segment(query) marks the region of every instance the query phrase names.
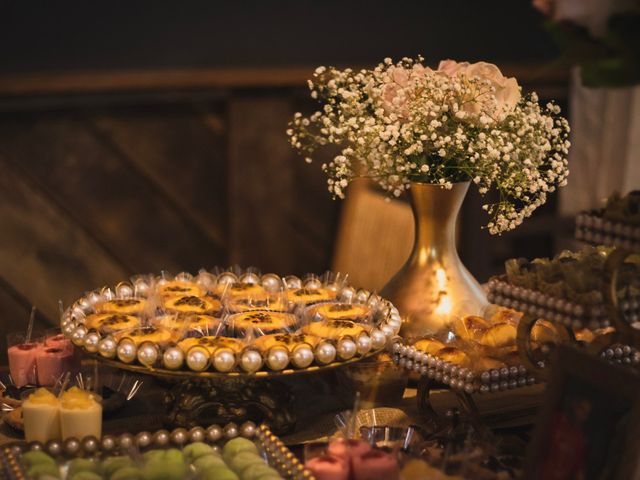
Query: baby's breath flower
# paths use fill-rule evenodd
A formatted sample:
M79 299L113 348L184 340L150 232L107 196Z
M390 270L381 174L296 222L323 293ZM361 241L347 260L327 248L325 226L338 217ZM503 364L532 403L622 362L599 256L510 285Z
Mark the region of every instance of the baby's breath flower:
M424 67L420 56L416 61L406 58L396 64L389 58L372 70L351 71L318 66L308 84L312 98L321 100L322 108L307 118L296 112L286 132L290 143L310 164L314 151L321 146L332 144L342 146L341 152L321 168L327 175L327 187L335 198L344 198L344 192L350 181L361 174L374 178L390 197L397 197L410 186L411 181L429 182L451 189L454 182L472 181L483 195L493 189L500 193L500 201L482 206L490 217L487 227L492 234L498 234L516 227L547 199L547 194L566 184L568 173L567 161L569 124L560 114L560 108L552 102L541 108L536 93L521 97L515 107L505 112L494 84L476 76L444 75Z

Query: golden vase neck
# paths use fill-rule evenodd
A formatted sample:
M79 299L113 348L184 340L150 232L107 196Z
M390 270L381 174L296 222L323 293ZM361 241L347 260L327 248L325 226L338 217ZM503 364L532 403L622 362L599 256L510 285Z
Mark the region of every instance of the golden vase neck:
M411 182L410 192L412 200L411 204L415 223L415 239L410 261L422 264L435 260L440 252L446 251L450 254L457 256L457 251L455 247L457 217L469 187L469 182L454 183L451 189L446 189L438 185L415 182Z

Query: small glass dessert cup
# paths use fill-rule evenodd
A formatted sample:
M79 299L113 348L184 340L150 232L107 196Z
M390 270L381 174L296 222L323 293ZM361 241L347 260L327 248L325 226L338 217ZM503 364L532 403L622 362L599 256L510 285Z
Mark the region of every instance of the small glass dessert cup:
M25 333L12 333L7 335L7 342L8 348L7 353L10 372L14 385L19 388L28 385L34 385L37 383L36 364L36 359L38 351L42 348L42 344L33 338L27 343Z
M22 409L25 437L27 442L37 441L44 443L50 440L57 440L61 438L60 423L60 403L58 399L52 392L45 388L39 388L35 390L27 392L23 395Z
M102 429L102 411L101 398L92 392L86 391L74 386L63 393L60 397L60 427L62 439L64 440L71 437L81 439L87 436L101 437Z

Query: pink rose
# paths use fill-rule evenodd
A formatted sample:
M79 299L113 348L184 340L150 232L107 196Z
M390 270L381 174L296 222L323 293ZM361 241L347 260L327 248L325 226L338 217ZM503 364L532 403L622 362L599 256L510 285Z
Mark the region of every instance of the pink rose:
M494 106L489 102L485 101L486 98L475 100L475 93L470 94L474 100L468 99L462 99L462 109L473 116L480 114L483 110L490 117L496 120L501 120L508 114L512 112L521 98L520 88L515 78L508 78L504 76L496 65L485 62L479 62L471 64L467 62L456 62L452 60L444 60L439 63L438 71L451 76L456 76L463 75L469 78L478 78L482 80L488 81L495 90L493 94L495 102Z
M409 109L409 101L412 96L412 89L424 78L425 74L431 70L419 64L415 64L412 68L408 69L396 66L391 66L387 71L387 78L385 83L382 87L381 98L382 96L382 105L387 113L394 113L400 118L408 118L410 114Z

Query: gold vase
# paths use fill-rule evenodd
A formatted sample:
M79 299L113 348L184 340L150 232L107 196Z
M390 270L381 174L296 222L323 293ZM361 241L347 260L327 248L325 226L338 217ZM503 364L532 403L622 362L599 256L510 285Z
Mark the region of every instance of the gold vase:
M410 191L415 224L415 238L413 250L407 262L382 290L381 295L391 301L398 308L403 320L400 335L410 343L426 335L444 331L456 317L469 314L480 315L488 304L486 297L480 285L462 263L458 255L456 245L456 221L461 206L469 187L469 182L454 183L452 189L448 190L434 184L412 182Z

